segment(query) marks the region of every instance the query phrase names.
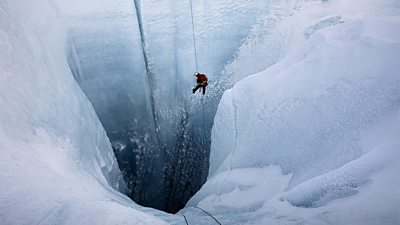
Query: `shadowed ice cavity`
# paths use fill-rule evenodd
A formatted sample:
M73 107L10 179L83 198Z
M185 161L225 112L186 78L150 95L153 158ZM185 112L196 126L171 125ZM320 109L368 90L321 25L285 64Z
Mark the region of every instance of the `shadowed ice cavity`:
M250 4L240 1L233 3L204 1L193 6L199 70L207 74L211 82L207 96L192 95L191 90L195 82L194 76L195 64L189 1L181 1L132 1L128 13L104 15L92 15L76 20L70 20L68 59L71 70L83 90L93 105L111 141L122 172L130 190L128 196L140 204L172 212L179 211L200 188L207 178L209 162L210 133L216 109L224 88L214 88L220 72L242 42L262 11L260 6L265 6L269 3L261 0Z

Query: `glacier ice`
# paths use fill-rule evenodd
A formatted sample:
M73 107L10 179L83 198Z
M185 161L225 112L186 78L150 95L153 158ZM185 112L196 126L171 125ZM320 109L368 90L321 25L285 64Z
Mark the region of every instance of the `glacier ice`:
M398 158L399 136L400 62L398 57L400 38L398 31L400 26L399 17L361 19L356 17L321 28L308 37L309 33L299 32L304 38L295 49L285 50L283 58L266 70L241 80L223 95L213 124L209 176L205 185L189 202L184 212L195 211L190 207L198 205L212 212L223 222L233 224L267 224L272 223L295 224L345 224L350 221L354 224L399 224L399 206L396 174L399 168L394 158ZM250 65L239 55L233 64ZM239 221L234 223L226 217L235 213ZM270 62L261 61L259 66L268 66ZM284 19L282 23L290 23L290 19ZM309 17L310 12L299 12ZM243 47L250 50L250 44ZM327 21L326 17L319 21Z
M1 1L0 6L0 101L0 153L1 157L0 168L0 224L57 224L62 222L68 224L120 224L124 223L147 224L168 224L160 219L135 209L135 204L116 190L124 191L126 187L123 181L108 138L90 103L73 78L68 66L65 52L66 34L63 21L59 19L56 11L48 1Z
M0 169L0 224L185 224L184 214L191 224L216 224L210 217L194 206L207 210L224 224L399 224L398 157L400 124L399 109L399 4L397 0L315 1L195 1L194 13L199 45L199 65L212 79L207 97L187 96L180 88L190 91L194 62L187 1L163 1L87 0L83 1L25 0L17 2L6 0L0 3ZM139 200L147 199L157 207L167 200L171 207L179 207L206 178L208 165L207 146L211 144L210 172L207 182L182 211L173 215L139 206L118 191L127 192L103 126L107 132L123 172L132 174L130 181Z

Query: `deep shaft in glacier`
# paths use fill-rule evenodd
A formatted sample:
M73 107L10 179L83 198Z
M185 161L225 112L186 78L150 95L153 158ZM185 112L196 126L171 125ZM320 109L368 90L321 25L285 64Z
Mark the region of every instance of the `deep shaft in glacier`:
M165 99L157 94L161 77L160 73L150 66L148 53L146 49L146 40L141 16L140 1L134 1L135 15L126 20L124 26L115 26L114 21L102 21L102 23L113 27L110 31L101 29L91 21L70 30L69 35L71 40L68 58L69 65L76 79L94 107L98 116L104 127L111 142L122 173L129 189L127 195L139 204L171 212L175 212L182 208L189 199L201 186L205 182L208 171L209 140L204 140L205 134L210 132L211 128L204 125L204 111L199 113L198 101L190 101L186 93L174 98ZM162 85L177 86L182 84L166 83ZM134 48L126 48L134 43Z
M262 12L260 4L266 6L268 2L260 1L256 4L231 3L210 1L202 2L197 1L193 8L193 15L196 19L196 31L199 69L206 73L212 82L209 86L205 98L199 95L192 95L191 90L195 79L192 75L195 67L190 6L188 0L170 1L147 1L133 0L121 11L112 11L105 15L88 15L72 25L68 32L71 42L68 54L68 61L75 78L93 106L111 142L121 170L129 189L128 195L139 204L172 212L179 210L194 193L199 190L208 175L211 128L220 97L227 86L222 84L216 85L225 64L229 61L250 30L251 26Z

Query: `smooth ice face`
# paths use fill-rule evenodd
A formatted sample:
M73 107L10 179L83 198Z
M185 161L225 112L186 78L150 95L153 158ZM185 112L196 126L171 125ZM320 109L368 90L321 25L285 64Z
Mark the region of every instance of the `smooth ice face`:
M116 156L119 160L119 164L130 189L129 195L140 203L144 203L145 200L152 202L151 206L163 205L162 170L162 164L163 156L159 150L159 142L157 137L155 120L152 107L151 91L145 65L137 19L132 2L123 8L130 13L108 17L105 13L93 15L77 22L73 20L67 20L70 24L69 35L71 39L69 49L69 63L76 79L92 103L114 146ZM121 9L125 5L120 5Z
M121 224L125 223L144 224L168 224L160 219L134 209L139 207L116 190L125 191L126 186L122 179L111 145L101 124L93 108L74 79L68 67L65 49L66 38L65 25L59 18L55 9L48 1L34 0L36 1L1 1L0 6L0 101L0 199L0 219L2 224L56 224L61 222L67 224Z
M33 6L29 10L17 4L3 3L1 42L3 51L1 63L2 69L2 128L5 133L4 137L17 142L24 141L28 143L34 140L36 136L51 136L51 140L60 139L75 148L71 156L76 159L88 160L88 164L82 163L82 168L89 171L95 168L103 172L96 175L101 183L106 185L105 177L114 186L118 185L119 173L116 162L104 131L93 109L74 80L69 77L71 74L65 59L65 29L62 23L58 20L57 13L53 6L44 1ZM86 137L81 136L88 131ZM37 12L43 10L43 15ZM33 2L27 1L28 6Z

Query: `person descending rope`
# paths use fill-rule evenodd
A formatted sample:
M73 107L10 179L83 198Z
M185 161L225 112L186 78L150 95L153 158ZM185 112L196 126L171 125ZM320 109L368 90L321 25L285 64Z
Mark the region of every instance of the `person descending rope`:
M202 88L203 95L205 95L205 91L206 87L208 84L208 79L206 75L198 72L197 72L194 74L197 78L197 85L192 91L194 94L198 89ZM194 23L193 10L192 0L190 0L190 8L191 16L192 28L193 40L193 44L195 60L196 71L198 71L198 63L197 54L196 39Z
M208 79L206 75L204 74L202 74L197 72L194 74L197 78L197 83L198 85L191 91L194 93L200 88L202 88L203 92L203 96L205 94L205 90L207 85L208 85Z

